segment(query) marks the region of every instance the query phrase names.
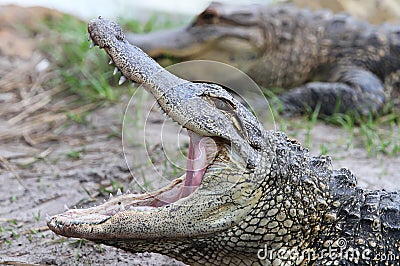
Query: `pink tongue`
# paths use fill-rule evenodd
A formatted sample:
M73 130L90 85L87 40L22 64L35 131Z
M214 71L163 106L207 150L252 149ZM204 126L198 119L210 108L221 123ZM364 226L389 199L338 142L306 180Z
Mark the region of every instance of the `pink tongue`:
M185 197L192 193L200 184L204 175L206 168L206 146L201 144L202 137L189 130L188 129L188 134L190 138L190 142L189 146L188 157L186 168L186 177L184 186L181 196Z

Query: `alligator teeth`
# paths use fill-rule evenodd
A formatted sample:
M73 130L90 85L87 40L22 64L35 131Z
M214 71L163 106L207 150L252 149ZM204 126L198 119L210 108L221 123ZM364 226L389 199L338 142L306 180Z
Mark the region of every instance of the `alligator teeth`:
M128 190L127 189L126 194L131 194L131 192L132 191Z
M111 192L109 195L109 198L112 198L113 196Z
M113 73L114 76L118 71L118 68L116 67L115 66Z
M134 210L135 208L132 206L129 207L130 210Z
M125 208L122 202L120 206L120 211L125 211Z
M122 194L121 189L118 189L117 192L117 196L123 195Z
M64 205L64 210L67 211L70 209L68 207L65 203Z
M90 47L90 49L94 47L95 45L94 41L92 39L89 49Z
M118 84L121 85L128 79L126 77L122 75L119 80Z
M111 59L110 58L109 65L113 64L113 60Z

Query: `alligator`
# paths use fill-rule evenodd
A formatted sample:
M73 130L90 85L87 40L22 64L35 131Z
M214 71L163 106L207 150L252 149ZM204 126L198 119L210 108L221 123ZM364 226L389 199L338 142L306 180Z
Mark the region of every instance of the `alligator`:
M119 192L101 205L82 209L71 209L48 218L48 227L57 234L68 237L82 238L136 253L153 252L164 254L191 265L395 265L400 259L400 192L374 191L357 187L357 179L347 168L333 169L330 156L311 156L308 150L282 132L264 129L256 117L220 85L209 83L195 83L179 78L166 70L139 48L129 43L119 25L109 20L100 17L89 22L88 31L94 45L104 49L121 73L121 83L126 80L139 83L154 96L161 110L181 126L187 129L190 140L186 174L157 191L138 194Z
M217 3L211 3L190 25L180 28L142 34L127 34L128 40L155 58L167 57L182 60L207 59L220 61L234 66L245 72L259 85L265 88L282 88L285 92L278 96L280 103L275 104L276 109L284 114L295 114L306 113L319 107L321 115L330 115L336 112L345 113L355 113L366 116L372 114L379 115L386 103L394 101L396 108L400 89L400 26L385 24L377 26L356 19L344 13L334 14L327 10L315 11L297 8L291 5L266 6L262 5L233 5Z

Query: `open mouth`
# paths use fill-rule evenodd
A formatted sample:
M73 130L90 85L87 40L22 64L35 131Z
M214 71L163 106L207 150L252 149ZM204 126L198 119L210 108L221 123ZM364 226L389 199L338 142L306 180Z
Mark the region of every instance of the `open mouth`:
M188 235L188 226L192 235L204 235L203 228L192 227L193 217L197 217L199 223L204 223L211 231L222 230L238 219L249 209L236 209L234 202L239 194L232 195L231 201L227 204L217 198L224 196L227 191L240 180L246 178L241 175L228 175L227 170L236 169L243 169L250 165L249 161L244 160L249 154L256 158L257 154L253 152L252 148L245 140L240 132L242 125L238 119L230 96L220 99L215 95L210 93L211 101L214 105L195 94L192 102L187 102L187 98L179 97L183 116L194 107L202 111L190 113L189 120L181 119L181 115L174 119L174 114L168 115L188 130L190 140L186 166L186 173L166 186L155 191L138 194L117 192L117 196L110 196L109 200L100 205L85 209L70 209L63 213L49 218L47 223L50 229L60 235L93 239L111 239L115 236L121 237L120 231L124 231L123 238L141 238L167 236ZM112 30L113 34L107 34L108 39L96 36L96 26L89 23L89 30L92 44L104 48L124 75L129 74L134 78L128 78L141 83L142 78L136 78L135 73L130 66L135 64L117 64L118 60L123 61L130 56L129 52L115 54L118 49L137 49L131 46L126 47L127 43L123 33L115 24L105 21L106 28L101 30L108 32ZM215 115L215 123L220 123L217 128L228 128L229 135L218 135L219 131L213 132L213 128L205 129L197 126L199 116L204 112L204 105L208 106L211 113L207 113L202 119L208 118L212 122ZM241 192L247 193L244 188L251 190L252 183L241 182ZM235 152L230 152L233 145L241 148L234 148ZM134 59L140 61L148 55ZM170 217L188 217L181 219L173 219ZM203 206L200 208L192 208L196 205ZM230 210L223 215L223 210ZM144 225L147 231L142 231ZM169 113L163 108L164 112Z
M104 222L116 214L126 211L136 211L140 212L151 211L164 206L168 205L172 203L179 204L179 200L189 196L200 186L210 164L211 165L221 149L214 139L201 136L192 131L188 130L188 134L190 139L186 167L186 173L180 177L174 180L166 186L155 191L141 194L135 194L131 193L123 194L119 189L116 196L110 195L109 200L101 205L85 209L69 209L65 212L56 216L58 219L50 219L49 224L55 228L61 228L66 225L77 224L98 224Z
M141 212L152 211L156 209L173 203L177 203L181 199L189 196L200 186L208 167L217 156L221 146L217 144L218 138L215 140L209 137L201 136L194 132L188 129L188 134L190 139L186 167L186 174L174 180L168 185L158 190L141 194L134 194L130 193L124 194L119 190L115 197L110 194L109 200L103 204L85 209L69 209L65 212L56 216L49 218L48 224L53 230L62 232L63 226L85 224L99 224L106 221L113 216L119 213L127 211L136 211ZM101 48L106 47L93 40L90 36L89 41L92 41L91 47L97 45Z

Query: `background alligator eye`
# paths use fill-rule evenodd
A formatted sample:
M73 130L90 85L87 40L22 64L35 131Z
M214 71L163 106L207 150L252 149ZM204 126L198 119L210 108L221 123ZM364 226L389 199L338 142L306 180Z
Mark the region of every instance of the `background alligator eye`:
M205 20L211 20L216 17L216 14L213 12L206 12L202 15L202 19Z
M204 12L200 14L195 22L195 24L199 25L206 24L215 24L218 22L219 18L217 10L216 10L212 8L209 8L204 11Z

